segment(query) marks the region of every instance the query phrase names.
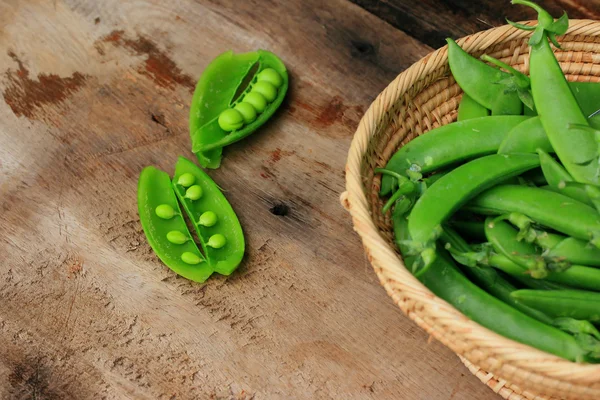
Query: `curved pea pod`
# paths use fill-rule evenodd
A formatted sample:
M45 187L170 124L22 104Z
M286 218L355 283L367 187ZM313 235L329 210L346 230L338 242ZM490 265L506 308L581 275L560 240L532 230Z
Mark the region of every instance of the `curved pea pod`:
M399 149L390 159L385 168L406 176L406 169L413 168L422 173L432 172L444 167L485 155L496 153L500 145L508 132L520 123L529 118L525 116L496 116L470 119L441 126L415 138ZM380 195L386 195L390 193L395 179L390 176L383 176L381 186Z
M520 115L523 109L523 105L516 91L507 91L507 87L499 82L512 78L511 75L487 64L473 57L462 49L456 42L448 38L446 40L448 44L448 60L451 72L461 89L477 102L486 108L491 110L493 115Z
M410 234L413 239L415 248L427 248L429 243L435 239L435 232L439 230L442 223L464 204L483 191L510 177L519 175L524 172L539 166L539 156L530 154L522 154L502 155L494 154L473 160L453 170L442 177L428 190L422 196L416 203L409 217L409 226Z
M192 142L192 150L196 153L202 166L215 169L219 166L222 148L240 140L251 134L271 117L283 101L289 85L288 74L283 62L273 53L263 50L239 54L229 51L216 57L203 73L195 89L190 112L190 130Z
M490 217L486 222L486 235L488 240L493 246L495 250L523 268L523 273L529 273L533 276L541 276L550 281L575 287L593 290L600 290L600 270L584 266L572 265L563 270L552 272L554 262L562 264L565 262L561 259L553 259L545 255L544 257L532 244L517 240L518 231L506 222L498 220L494 221ZM535 270L527 270L534 264L540 264L541 269Z
M461 121L476 118L489 116L489 110L477 102L472 98L468 94L464 93L459 104L457 115L457 121Z
M212 274L213 270L205 260L192 238L180 210L175 194L172 189L169 174L150 166L143 169L140 175L138 186L138 211L144 232L153 250L164 264L176 273L191 281L204 282Z
M516 300L554 317L567 317L581 320L585 320L596 323L600 322L600 293L577 290L564 290L548 291L530 290L529 289L513 291L512 295Z
M215 182L201 169L189 160L183 157L178 158L172 183L173 188L188 216L192 220L208 263L218 273L224 275L230 275L238 266L242 260L245 250L245 242L243 232L237 216L229 203ZM179 179L183 174L190 174L194 177L192 186L187 188L177 183ZM192 198L186 196L186 192L196 185L201 187L201 196Z
M513 212L522 213L538 223L573 237L592 242L596 247L600 246L598 239L600 235L600 215L591 207L561 194L534 187L511 185L498 185L482 193L476 197L466 206L467 210L489 215L499 215Z

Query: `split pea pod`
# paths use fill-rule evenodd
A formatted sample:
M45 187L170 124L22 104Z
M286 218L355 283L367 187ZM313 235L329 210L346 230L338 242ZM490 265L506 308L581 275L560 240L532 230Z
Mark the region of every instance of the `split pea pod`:
M275 54L264 50L258 50L253 52L234 54L231 50L223 53L215 58L205 69L196 86L190 108L190 117L189 122L192 145L192 151L196 154L201 165L207 168L219 168L223 147L243 139L264 124L275 112L282 103L288 88L288 75L285 65Z
M192 221L203 249L208 264L217 272L224 275L230 275L238 266L242 260L245 249L245 242L243 232L237 216L230 204L214 181L201 169L188 159L180 157L176 165L172 184L172 188L178 197L188 216Z
M204 282L212 274L213 270L207 262L193 240L182 215L174 192L171 187L171 180L168 174L150 166L143 169L140 175L138 187L138 210L142 226L149 243L154 251L163 263L176 273L191 281Z
M511 294L516 300L554 317L567 317L579 320L586 320L595 323L600 323L600 293L576 290L545 291L533 290L517 290Z
M397 151L390 159L385 168L406 176L406 170L414 167L421 173L432 172L441 168L485 155L496 153L500 145L509 131L520 123L529 118L525 116L497 116L470 119L441 126L415 138ZM390 176L383 176L381 186L380 195L386 195L390 193L395 179Z
M590 242L600 248L600 216L594 208L558 193L551 192L540 188L514 185L498 185L482 193L476 197L466 206L467 210L489 215L500 215L514 212L521 213L542 225L549 227L570 236Z
M435 232L440 229L442 223L464 204L483 191L510 177L519 175L524 172L539 166L539 156L530 154L522 154L502 155L494 154L473 160L449 172L437 181L435 185L425 192L416 203L409 217L409 224L410 234L417 248L426 248L429 242L436 239Z

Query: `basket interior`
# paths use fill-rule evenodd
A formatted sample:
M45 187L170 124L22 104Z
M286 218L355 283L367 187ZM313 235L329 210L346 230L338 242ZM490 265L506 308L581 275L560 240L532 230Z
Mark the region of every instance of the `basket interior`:
M363 157L361 173L373 220L385 240L394 247L390 213L382 214L382 208L385 202L378 195L381 183L381 175L373 173L375 168L383 168L394 153L402 146L417 136L439 126L456 121L458 105L462 97L462 91L451 75L447 60L443 65L427 74L425 78L417 80L413 84L397 102L391 105L376 130ZM555 53L569 81L600 81L600 62L589 50L600 45L600 37L587 37L567 36L564 40L563 48ZM528 52L527 37L493 45L487 48L485 53L510 65L520 71L528 74ZM470 53L477 58L485 52L480 51ZM427 58L419 62L427 62Z

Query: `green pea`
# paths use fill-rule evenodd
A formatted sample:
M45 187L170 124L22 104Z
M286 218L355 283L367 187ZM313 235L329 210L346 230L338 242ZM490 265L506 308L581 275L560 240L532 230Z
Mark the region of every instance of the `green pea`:
M272 68L266 68L257 75L257 79L259 82L264 81L271 83L271 84L277 88L278 88L283 84L283 80L281 76L277 71Z
M197 185L193 185L187 189L184 197L193 201L197 200L202 197L203 192L201 186Z
M245 123L248 124L252 122L256 119L257 115L257 113L254 107L249 103L245 102L242 102L238 104L233 108L236 110L241 114L243 118Z
M215 225L217 221L217 217L215 213L211 211L205 211L200 217L198 223L203 226L208 227Z
M246 94L243 100L247 103L251 104L256 110L258 113L262 113L266 108L267 104L267 101L265 97L260 93L253 91L249 92L251 93Z
M181 244L185 243L189 240L188 236L181 232L176 230L172 230L174 231L169 231L166 236L168 241L174 244Z
M274 85L269 82L265 81L257 81L252 87L251 92L259 93L263 95L268 102L272 102L277 96L277 89Z
M166 204L162 204L158 206L157 206L155 210L156 215L160 218L163 219L167 219L165 220L171 219L174 215L178 215L177 214L174 209L170 205Z
M226 109L219 115L218 122L219 126L225 131L230 132L241 128L244 124L244 119L242 114L238 110L232 109Z
M204 260L201 257L194 253L190 252L184 252L181 256L181 260L187 264L190 264L195 265L200 263Z
M215 234L210 237L207 243L207 245L213 248L217 249L221 248L226 244L226 240L224 236L221 234Z
M183 173L179 178L177 182L178 184L182 186L187 187L191 186L195 181L195 178L193 174L189 173Z

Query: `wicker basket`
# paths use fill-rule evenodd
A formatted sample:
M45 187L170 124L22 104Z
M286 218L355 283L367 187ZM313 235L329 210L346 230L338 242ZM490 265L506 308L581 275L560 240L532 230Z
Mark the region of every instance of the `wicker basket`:
M359 124L350 148L346 169L346 190L341 197L342 203L352 216L355 231L360 235L367 255L382 284L395 303L424 330L458 354L469 370L505 399L559 399L600 400L600 366L577 364L505 338L471 321L443 300L438 298L409 273L394 245L389 215L383 216L381 212L382 202L378 196L380 177L373 174L374 168L383 167L398 148L415 137L433 128L455 121L462 92L450 74L447 62L447 47L443 47L420 60L398 76L373 102ZM600 22L588 20L571 20L568 33L559 39L563 48L555 53L569 80L588 81L600 81ZM507 25L474 34L457 41L466 51L476 56L485 52L523 71L528 71L528 32L515 29Z

